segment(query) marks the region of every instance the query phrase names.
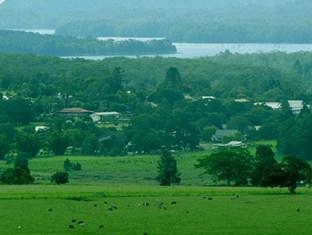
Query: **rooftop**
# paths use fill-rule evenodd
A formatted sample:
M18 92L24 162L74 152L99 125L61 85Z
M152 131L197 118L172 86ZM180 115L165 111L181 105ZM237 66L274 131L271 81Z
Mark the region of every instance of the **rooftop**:
M95 112L88 110L81 108L66 108L61 110L60 109L59 113L83 113L90 114Z
M117 112L97 112L93 114L96 114L94 115L103 116L117 116L121 114Z

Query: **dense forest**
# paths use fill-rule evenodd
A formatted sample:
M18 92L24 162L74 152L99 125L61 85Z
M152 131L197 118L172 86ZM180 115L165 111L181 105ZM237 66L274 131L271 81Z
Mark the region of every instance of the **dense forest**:
M185 0L181 1L156 1L140 1L136 0L118 1L107 0L103 1L96 0L88 1L60 1L46 2L35 0L8 0L0 6L1 28L56 28L58 34L77 36L119 36L164 37L175 42L241 42L253 43L257 42L270 43L311 43L312 35L309 30L311 26L309 11L312 7L311 1L305 0L298 1L294 0L282 1L239 1L229 0L217 1L213 0L209 1L198 0L190 2Z
M210 142L217 130L235 130L235 136L226 136L219 141L226 143L231 140L266 140L277 139L279 151L286 154L294 154L310 159L312 154L309 148L303 148L312 134L311 114L308 107L311 103L311 90L306 88L311 86L312 66L311 53L299 53L293 54L275 53L264 55L234 55L226 53L215 57L191 60L156 58L129 59L123 58L112 58L101 61L73 60L26 55L0 55L0 86L2 97L0 101L0 141L1 157L10 158L17 152L27 152L31 157L40 154L61 155L70 150L72 154L95 155L124 155L132 153L155 153L164 148L176 150L194 150L200 148L200 143ZM98 122L88 117L91 112L100 113L119 113L116 119ZM303 104L298 113L293 112L287 100L301 100ZM281 102L281 108L275 109L261 104L261 102ZM75 108L73 115L68 108ZM66 111L60 112L64 107Z
M42 35L34 33L0 30L0 52L5 53L30 54L44 55L63 56L98 55L116 55L131 54L135 55L150 54L168 54L177 52L175 46L166 40L153 40L144 42L133 40L118 41L110 40L102 41L92 38L79 38L64 36L46 35Z

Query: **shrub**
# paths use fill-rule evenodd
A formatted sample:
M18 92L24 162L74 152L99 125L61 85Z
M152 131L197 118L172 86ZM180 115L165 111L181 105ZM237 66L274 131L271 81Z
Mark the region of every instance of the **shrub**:
M1 182L5 184L12 185L16 185L31 184L34 182L34 178L31 176L29 171L20 167L14 169L10 168L3 172L3 173L1 176Z
M54 173L56 174L52 175L51 180L51 182L59 185L61 184L65 184L69 182L69 174L66 172L57 172L59 173Z
M68 159L67 158L64 162L64 167L65 171L70 171L72 170L77 171L81 171L82 169L82 167L80 163L73 163Z
M10 168L3 172L0 179L2 183L12 185L16 185L31 184L34 182L34 178L31 175L30 171L28 167L28 161L29 155L24 153L20 153L16 158L14 164L14 168Z

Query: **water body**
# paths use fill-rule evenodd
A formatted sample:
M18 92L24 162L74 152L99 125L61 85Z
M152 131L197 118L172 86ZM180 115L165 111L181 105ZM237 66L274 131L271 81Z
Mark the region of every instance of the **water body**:
M156 55L158 54L140 56L130 55L99 56L85 56L65 57L61 57L70 59L75 58L81 58L91 60L101 60L106 58L117 57L137 58L140 57L154 57L159 56L163 57L186 58L196 58L214 56L224 52L228 51L232 53L244 54L259 53L266 53L278 51L283 52L289 53L300 52L312 52L312 44L260 44L262 43L255 44L241 43L229 44L203 43L173 43L177 49L177 54L168 54ZM98 40L113 40L120 41L132 39L141 41L158 40L165 39L163 38L125 37L99 37ZM13 29L19 31L32 32L42 34L46 34L51 35L55 34L55 29Z
M312 52L312 44L244 44L221 44L203 43L199 44L195 43L173 43L177 49L177 54L148 55L140 56L127 55L101 56L89 56L67 57L63 58L81 58L91 60L101 60L107 58L116 57L120 57L120 56L129 58L148 57L154 57L159 56L167 58L171 57L176 58L187 59L204 57L215 56L223 52L228 51L232 53L245 54L258 53L262 53L277 52L277 51L289 53L300 52Z

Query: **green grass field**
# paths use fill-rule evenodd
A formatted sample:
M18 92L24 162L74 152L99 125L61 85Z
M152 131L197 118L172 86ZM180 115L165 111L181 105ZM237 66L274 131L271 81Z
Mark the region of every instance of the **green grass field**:
M200 235L251 235L308 235L312 234L310 223L312 219L312 189L300 188L297 195L289 195L287 189L276 189L221 187L204 186L213 184L210 178L203 174L202 170L194 169L194 164L204 155L209 154L210 150L201 152L181 154L177 156L179 170L182 174L182 185L173 187L159 187L156 181L158 156L98 157L68 157L74 162L82 163L82 171L70 173L70 184L63 186L50 185L50 176L57 171L63 171L63 163L66 157L37 158L30 161L30 168L36 179L36 185L28 186L0 186L0 235L65 235L69 234L78 235L82 234L133 235L189 234ZM11 166L1 161L0 171ZM252 144L249 151L254 152L256 144Z
M161 188L157 186L119 185L104 184L96 186L79 186L75 185L61 186L0 186L0 213L1 219L0 228L1 234L12 235L22 234L43 235L47 234L60 235L73 234L77 235L82 234L142 234L156 235L163 234L213 234L224 235L228 234L239 235L244 234L271 235L308 235L312 233L310 222L312 218L312 191L308 189L300 189L298 195L288 195L286 190L275 189L235 188L191 187L186 186ZM79 220L84 223L79 225ZM69 228L70 224L74 228Z
M32 174L36 179L36 184L46 184L50 183L50 178L53 173L60 171L64 171L63 164L66 158L68 158L73 162L79 162L82 166L82 171L74 172L70 172L70 184L89 184L116 183L129 184L152 185L157 185L157 181L155 179L157 175L157 164L159 160L159 155L146 155L138 156L116 157L84 157L78 156L60 157L36 158L30 161L29 164ZM194 168L194 166L200 158L212 152L210 149L204 151L191 153L181 153L176 156L179 171L180 171L182 179L182 185L189 186L204 186L213 184L212 180L207 175L203 175L203 170ZM260 143L276 145L274 141L266 142L258 142L250 144L249 150L254 154L256 145ZM0 172L7 168L12 166L6 164L0 161Z

